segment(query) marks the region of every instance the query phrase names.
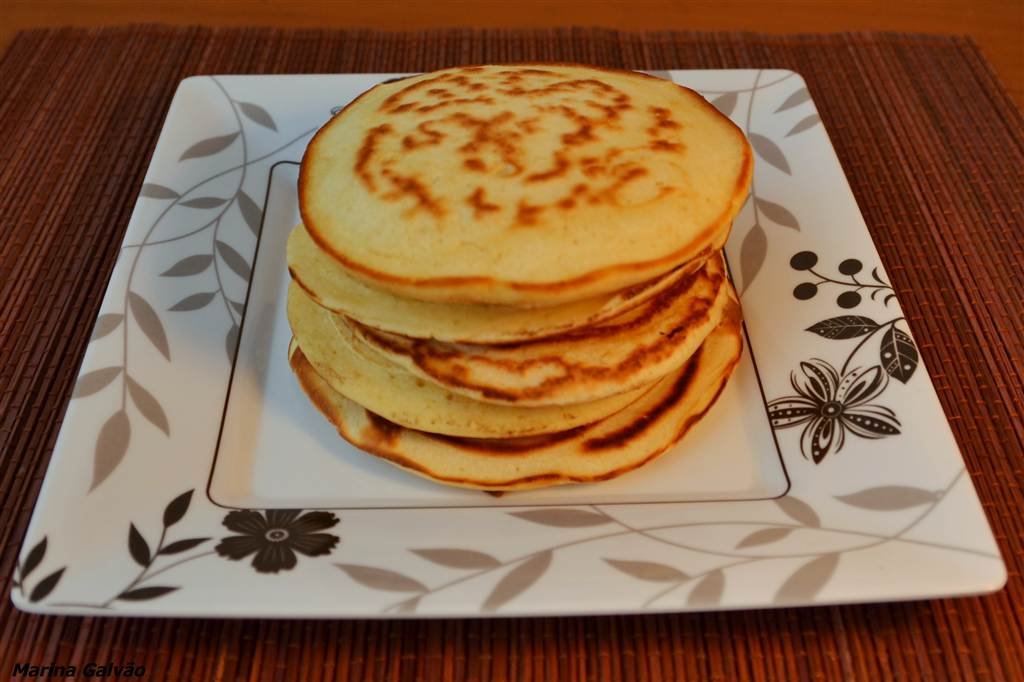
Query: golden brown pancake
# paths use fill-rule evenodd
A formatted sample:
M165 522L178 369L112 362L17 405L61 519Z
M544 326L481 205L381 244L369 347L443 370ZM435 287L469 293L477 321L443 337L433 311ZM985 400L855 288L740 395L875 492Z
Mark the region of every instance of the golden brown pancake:
M669 449L712 407L740 358L742 343L737 312L733 310L681 368L661 380L641 398L619 412L597 423L554 434L518 439L471 439L447 437L404 428L367 410L333 390L310 365L300 349L293 348L289 359L302 387L319 411L354 445L415 474L449 485L488 490L511 490L611 479L643 465Z
M634 309L615 318L560 335L532 341L499 345L455 344L417 339L381 332L335 316L335 324L355 332L368 345L399 366L450 391L478 400L507 405L534 406L571 404L611 396L646 385L679 368L717 325L733 294L727 279L721 254L714 255L701 270L684 277Z
M740 130L694 91L642 74L575 65L548 64L458 67L378 85L354 100L319 131L307 148L300 171L299 194L302 219L313 241L354 277L404 297L431 301L484 303L531 307L548 306L605 295L658 277L720 242L747 194L752 168L752 151Z
M318 306L293 284L288 292L288 317L297 343L310 365L333 390L395 423L424 431L460 436L487 438L520 436L560 431L596 421L622 409L640 397L650 386L641 387L618 395L567 406L527 407L482 403L446 390L432 382L418 378L366 346L346 328L334 326L328 312Z
M292 279L318 304L335 312L350 317L371 328L415 338L430 338L442 341L489 344L514 342L550 336L605 321L637 306L704 264L705 257L695 259L658 278L613 293L550 307L529 309L507 306L465 303L443 303L405 298L369 285L351 276L312 241L303 226L299 224L288 237L287 256Z

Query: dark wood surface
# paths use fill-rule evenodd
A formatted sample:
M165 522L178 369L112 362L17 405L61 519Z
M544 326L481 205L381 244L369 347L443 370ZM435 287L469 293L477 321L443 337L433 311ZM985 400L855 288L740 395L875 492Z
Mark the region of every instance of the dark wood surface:
M633 68L787 67L804 74L900 299L1010 569L1005 590L987 597L857 606L636 617L386 622L232 621L43 617L17 613L6 598L0 606L0 671L10 671L13 661L76 664L108 660L146 665L152 679L626 680L1024 680L1024 588L1020 574L1023 555L1024 373L1022 278L1024 267L1024 132L1021 115L976 48L964 39L865 34L802 38L728 34L625 34L608 31L447 32L406 35L326 31L171 29L148 27L129 30L43 31L17 36L0 62L0 491L0 572L9 591L13 567L94 318L172 93L179 79L195 73L272 73L427 70L462 61L562 59Z

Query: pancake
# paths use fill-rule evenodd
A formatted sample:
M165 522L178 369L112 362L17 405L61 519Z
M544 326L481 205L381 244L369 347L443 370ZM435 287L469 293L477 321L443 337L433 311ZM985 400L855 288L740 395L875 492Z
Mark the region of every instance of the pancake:
M747 194L752 172L752 153L742 131L694 91L644 74L573 65L509 65L453 68L378 85L351 102L318 132L305 151L298 181L301 217L313 241L355 277L403 297L434 301L483 303L530 307L550 306L605 295L658 277L722 241Z
M342 437L366 452L376 455L410 472L444 484L488 490L515 490L569 483L592 482L614 478L647 463L675 444L713 406L739 359L742 347L739 320L734 309L682 367L661 380L639 400L604 421L560 433L530 438L487 440L445 437L404 428L371 412L333 390L311 366L300 349L292 353L289 360L302 388L325 417L335 425Z
M650 386L607 398L568 406L534 407L506 406L483 403L449 392L431 382L425 381L386 360L345 329L334 325L328 312L316 305L296 285L290 285L288 295L288 317L296 341L310 365L334 391L364 406L391 422L419 430L456 436L490 438L532 435L569 429L601 419L622 409L640 397Z
M505 306L465 303L440 303L404 298L366 284L350 275L312 242L303 225L298 225L288 238L287 254L291 278L321 306L350 317L371 328L415 338L430 338L441 341L475 343L505 343L549 336L600 322L620 314L642 303L702 265L705 258L695 259L658 278L609 295L603 295L552 307L528 309Z
M682 365L717 325L732 295L721 254L715 254L701 270L684 277L636 308L605 322L541 340L499 345L468 345L416 339L380 332L335 316L337 326L351 327L360 338L391 361L418 376L431 381L451 391L481 401L510 405L531 406L569 404L606 397L647 385Z

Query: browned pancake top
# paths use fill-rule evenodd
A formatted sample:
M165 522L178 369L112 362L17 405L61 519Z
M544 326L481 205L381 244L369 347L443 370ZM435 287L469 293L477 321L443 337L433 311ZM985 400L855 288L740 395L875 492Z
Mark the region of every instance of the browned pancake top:
M415 299L476 301L517 305L549 304L617 290L650 278L688 260L722 234L744 197L750 177L750 150L739 131L696 93L649 76L570 65L460 67L382 85L359 97L318 133L305 154L299 182L302 217L313 241L356 276Z

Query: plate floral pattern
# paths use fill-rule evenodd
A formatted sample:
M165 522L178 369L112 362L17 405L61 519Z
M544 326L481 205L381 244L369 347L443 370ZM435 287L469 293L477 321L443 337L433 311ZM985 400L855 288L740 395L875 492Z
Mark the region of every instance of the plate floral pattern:
M203 495L246 304L253 251L262 223L270 166L300 157L305 141L347 99L388 76L195 77L183 82L175 98L111 280L18 564L11 598L22 609L51 613L332 617L604 613L818 604L976 593L1000 588L1006 572L907 325L804 83L792 71L660 71L656 73L698 90L745 130L758 157L753 188L726 251L746 312L751 349L760 359L768 414L792 482L787 495L768 501L412 510L223 510Z

